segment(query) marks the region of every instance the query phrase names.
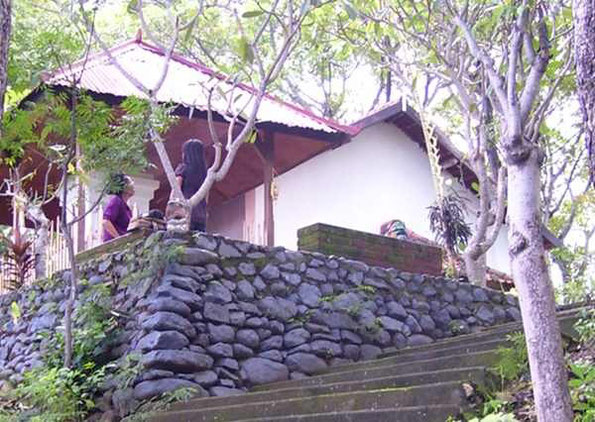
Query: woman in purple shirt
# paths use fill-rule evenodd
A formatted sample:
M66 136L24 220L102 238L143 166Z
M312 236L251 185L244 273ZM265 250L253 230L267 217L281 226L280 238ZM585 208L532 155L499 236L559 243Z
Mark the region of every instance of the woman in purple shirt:
M128 227L132 214L131 210L127 203L130 198L135 194L133 180L129 176L122 174L114 175L113 186L109 191L111 195L104 210L103 217L103 242L107 241L123 235L127 232Z

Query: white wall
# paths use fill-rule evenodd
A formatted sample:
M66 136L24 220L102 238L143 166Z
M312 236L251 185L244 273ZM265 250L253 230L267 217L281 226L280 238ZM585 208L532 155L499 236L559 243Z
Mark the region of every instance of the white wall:
M435 196L429 164L426 154L400 130L391 124L381 123L365 129L350 142L338 148L319 155L275 179L278 186L279 196L274 205L275 231L275 244L293 249L297 249L297 229L319 222L379 234L381 224L392 219L401 219L407 227L422 236L434 239L429 227L427 207L435 200ZM509 272L506 250L506 237L503 233L488 256L488 265L505 272ZM263 200L262 187L258 187L255 194L256 219L260 218Z
M207 230L212 233L217 233L235 239L241 239L243 235L244 224L245 224L244 218L245 214L244 209L244 196L239 196L215 207L210 208L207 223Z

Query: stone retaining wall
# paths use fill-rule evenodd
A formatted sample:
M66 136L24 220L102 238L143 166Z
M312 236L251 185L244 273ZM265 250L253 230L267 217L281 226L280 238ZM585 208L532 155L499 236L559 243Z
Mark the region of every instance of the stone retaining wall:
M303 377L340 363L374 358L386 348L428 343L440 338L473 331L483 326L520 319L515 297L442 278L371 266L360 262L321 254L291 251L281 248L268 248L209 235L189 234L170 239L162 233L155 233L147 239L135 240L124 249L91 259L81 264L89 286L108 282L113 292L113 306L122 317L120 336L109 348L110 359L121 359L133 353L141 355L139 375L126 390L114 382L105 385L104 401L111 402L122 415L136 402L179 387L193 387L204 395L225 395L239 393L252 385ZM55 285L36 286L24 291L0 297L0 383L18 382L25 370L41 364L43 349L42 330L54 330L61 319L66 293L63 282L68 276L67 271ZM17 323L11 319L11 302L17 302L23 313ZM166 262L166 258L175 260L163 268L152 261Z

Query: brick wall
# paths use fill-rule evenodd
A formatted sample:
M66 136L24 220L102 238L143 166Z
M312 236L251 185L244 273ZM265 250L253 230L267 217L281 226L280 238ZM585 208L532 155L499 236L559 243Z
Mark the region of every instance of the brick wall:
M433 275L440 275L442 270L442 252L440 248L409 241L391 238L364 232L318 223L298 230L298 250L318 252L328 255L334 255L362 261L370 265L385 267L393 267L399 270L414 273L421 273Z

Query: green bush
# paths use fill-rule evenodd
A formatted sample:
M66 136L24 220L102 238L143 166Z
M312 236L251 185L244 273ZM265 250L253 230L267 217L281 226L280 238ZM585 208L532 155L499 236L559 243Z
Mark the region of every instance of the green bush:
M587 309L582 310L578 319L574 326L575 329L579 335L581 343L588 345L593 343L595 339L595 308L586 310Z
M103 284L86 288L80 299L81 304L74 313L73 343L73 365L71 369L63 368L64 338L62 331L46 332L42 334L47 340L47 352L45 356L45 366L24 373L24 381L11 393L27 408L35 415L31 418L26 417L24 420L35 422L66 422L82 420L94 407L94 398L108 371L114 372L120 369L114 364L102 365L103 355L112 337L117 334L117 321L110 311L111 299L109 288ZM124 382L129 378L135 376L134 366L137 360L131 359L125 362L120 379ZM22 415L12 414L6 417L14 422ZM4 420L0 414L0 422Z
M569 382L570 391L575 412L575 421L584 422L591 422L595 421L595 365L588 363L578 363L570 365L573 377Z
M56 422L78 421L93 406L93 402L83 391L81 380L81 374L77 371L64 368L39 368L26 373L23 381L14 392L16 396L34 408L38 414L31 419L31 421Z
M508 381L517 380L524 374L529 372L528 357L525 338L523 333L519 332L507 335L507 340L511 343L511 347L498 347L498 362L496 366L498 373L504 380Z

